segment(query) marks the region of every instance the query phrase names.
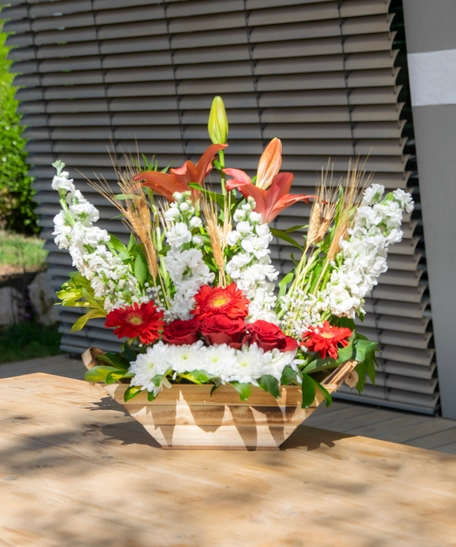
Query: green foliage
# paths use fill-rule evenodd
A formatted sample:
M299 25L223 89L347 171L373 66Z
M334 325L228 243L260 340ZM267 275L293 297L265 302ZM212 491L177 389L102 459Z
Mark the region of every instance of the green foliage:
M7 229L32 235L38 232L37 217L34 212L33 192L31 188L32 179L27 176L28 168L26 161L28 155L24 150L25 140L21 137L23 129L19 124L21 118L17 112L18 102L14 99L15 89L12 85L13 75L8 72L11 64L7 57L9 48L5 47L6 33L0 32L0 225Z
M18 234L7 232L0 230L0 265L6 265L27 270L37 270L44 266L46 259L47 251L43 249L44 241L34 237L29 237Z
M57 327L44 327L28 321L13 325L0 330L0 363L6 363L61 354L60 343L61 335L58 331Z

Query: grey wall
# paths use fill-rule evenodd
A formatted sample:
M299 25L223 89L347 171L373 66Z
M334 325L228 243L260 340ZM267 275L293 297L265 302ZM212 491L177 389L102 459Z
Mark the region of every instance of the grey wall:
M456 419L456 279L456 104L431 104L427 106L414 106L413 111L426 249L430 291L442 409L443 417ZM408 54L456 49L456 2L452 0L403 0ZM456 88L453 95L456 103Z

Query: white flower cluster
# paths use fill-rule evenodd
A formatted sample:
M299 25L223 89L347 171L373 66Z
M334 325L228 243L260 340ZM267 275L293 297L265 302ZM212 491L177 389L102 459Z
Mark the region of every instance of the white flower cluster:
M92 225L99 219L98 210L84 198L80 191L75 189L73 182L68 173L62 170L65 165L61 162L55 162L57 173L52 182L52 188L58 191L61 198L61 203L64 210L54 217L54 233L56 245L62 249L68 249L73 261L73 265L89 280L96 296L104 299L104 308L108 312L116 308L149 299L141 295L138 291L135 277L131 274L129 266L125 265L122 260L112 254L106 246L110 239L108 232Z
M328 309L328 302L324 300L321 293L315 295L307 293L301 289L296 289L291 296L286 294L280 298L280 304L281 308L287 310L281 319L280 326L285 333L299 341L302 339L302 334L312 326L314 327L319 326L323 323L322 314ZM306 351L306 347L302 347L302 351Z
M277 317L274 311L276 300L274 293L274 282L278 276L278 272L271 263L269 245L273 238L267 224L262 224L261 215L253 211L255 203L251 197L247 203L238 208L233 215L233 219L236 223L236 229L228 233L226 239L228 246L237 248L237 252L226 265L226 272L250 301L249 308L248 321L253 322L260 319L273 323L277 323Z
M364 313L362 306L364 302L364 298L378 282L380 274L387 271L387 254L388 246L401 241L403 233L400 228L404 211L410 213L413 209L412 197L401 189L387 194L383 199L384 187L380 185L374 185L366 189L361 206L357 210L353 226L348 230L349 238L341 242L341 252L336 258L337 265L332 272L330 279L322 296L327 302L331 313L337 316L344 316L354 319L357 312Z
M155 377L174 372L174 375L197 370L203 370L213 377L219 378L222 384L235 381L243 383L250 383L258 386L258 380L264 375L271 375L280 382L285 366L290 365L296 370L294 360L296 352L280 352L279 350L265 351L254 344L241 350L236 350L226 345L204 346L201 340L194 344L181 346L167 345L160 341L154 345L148 347L145 354L138 355L137 360L132 363L129 370L135 374L131 381L131 385L141 386L143 390L152 391L157 395L163 385L168 385L166 379L158 386L152 381Z
M190 319L190 311L194 306L194 297L198 292L201 286L211 283L215 276L204 262L202 252L198 247L202 247L203 241L198 229L203 225L201 220L196 214L190 198L190 192L174 193L175 202L171 203L169 208L165 213L165 220L169 222L170 226L166 233L166 239L170 248L164 260L166 268L176 290L170 309L165 311L165 320L182 319Z

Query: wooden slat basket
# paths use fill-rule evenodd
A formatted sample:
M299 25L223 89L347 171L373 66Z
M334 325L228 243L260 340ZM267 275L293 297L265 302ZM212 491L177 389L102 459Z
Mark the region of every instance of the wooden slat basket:
M221 386L210 396L212 385L173 384L170 389L163 389L155 401L148 401L146 392L127 402L123 400L128 384L113 384L103 386L108 394L128 411L164 449L208 449L231 450L277 450L302 422L312 414L323 399L318 391L313 404L307 408L301 408L301 387L292 385L280 387L280 398L276 399L260 388L252 387L252 393L247 401L241 401L237 392L230 386ZM357 365L357 361L348 361L328 376L322 383L330 393L335 392ZM92 354L95 348L90 348L82 357L87 369L93 366Z

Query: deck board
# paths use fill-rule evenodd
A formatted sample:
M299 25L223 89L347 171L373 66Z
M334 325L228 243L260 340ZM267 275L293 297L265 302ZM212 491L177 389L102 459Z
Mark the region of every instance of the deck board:
M322 406L306 421L306 425L348 434L361 436L444 452L456 455L456 421L448 420L442 418L380 408L363 404L335 400L329 408ZM64 355L37 359L15 363L0 365L0 379L38 372L42 372L70 378L82 379L84 374L84 367L78 359L71 359Z

